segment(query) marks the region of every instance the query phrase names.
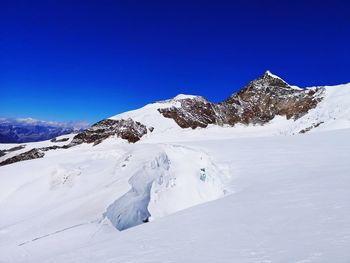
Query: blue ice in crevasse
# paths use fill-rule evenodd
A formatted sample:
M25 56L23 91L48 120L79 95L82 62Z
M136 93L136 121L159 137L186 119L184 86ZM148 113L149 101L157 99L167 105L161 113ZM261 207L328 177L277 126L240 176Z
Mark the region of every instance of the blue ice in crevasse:
M200 171L200 180L204 182L206 179L206 173L205 168L201 168Z

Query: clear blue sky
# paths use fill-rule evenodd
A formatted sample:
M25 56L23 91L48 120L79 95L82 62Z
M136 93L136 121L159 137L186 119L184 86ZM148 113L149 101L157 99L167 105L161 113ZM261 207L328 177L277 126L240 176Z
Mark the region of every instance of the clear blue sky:
M303 86L334 84L350 82L350 1L257 1L179 1L117 1L63 1L58 0L32 1L0 1L0 117L30 117L56 121L79 120L96 121L124 111L140 107L147 103L172 97L179 93L202 95L215 102L222 100L268 69L293 84Z

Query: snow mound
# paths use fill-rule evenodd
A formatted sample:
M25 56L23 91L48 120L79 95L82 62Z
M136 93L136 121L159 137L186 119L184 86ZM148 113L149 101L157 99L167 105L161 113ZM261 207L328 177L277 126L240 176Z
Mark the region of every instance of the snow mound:
M129 180L131 187L129 191L110 205L104 215L118 230L123 230L176 212L193 206L198 204L217 199L224 196L224 189L221 180L222 175L219 169L208 155L182 146L164 146L164 149L157 153L151 160L138 156L146 153L138 152L133 158L146 160L137 165L138 167ZM127 167L125 163L123 167Z
M104 216L108 218L115 227L120 231L140 224L148 221L150 214L147 208L150 198L150 191L153 181L163 176L168 171L170 163L166 153L161 153L151 161L141 164L139 168L129 180L129 184L131 185L131 189L124 195L118 199L108 207Z

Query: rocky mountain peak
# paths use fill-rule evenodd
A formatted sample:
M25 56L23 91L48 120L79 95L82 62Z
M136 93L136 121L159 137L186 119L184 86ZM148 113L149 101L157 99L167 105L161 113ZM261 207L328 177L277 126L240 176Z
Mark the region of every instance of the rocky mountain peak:
M252 81L241 90L253 91L251 90L259 90L263 89L264 90L269 89L267 90L276 89L293 89L288 83L279 77L273 74L269 71L267 70L263 75L256 79Z
M210 124L223 125L229 125L233 126L238 123L249 124L263 124L268 122L273 119L276 115L284 116L288 119L295 119L299 118L315 107L322 98L322 89L313 91L300 89L290 85L284 80L267 70L263 75L249 83L238 92L234 93L225 101L218 104L212 103L204 99L200 100L181 96L181 107L172 107L157 109L164 117L173 119L181 128L190 128L194 129L198 127L205 128Z

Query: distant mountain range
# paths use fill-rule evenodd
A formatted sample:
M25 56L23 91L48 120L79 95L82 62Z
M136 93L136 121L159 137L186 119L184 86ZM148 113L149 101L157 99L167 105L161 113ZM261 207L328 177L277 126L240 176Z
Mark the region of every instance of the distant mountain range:
M14 119L10 118L0 118L0 143L14 143L35 142L39 141L48 140L61 135L72 133L77 133L82 131L89 126L87 123L81 122L55 122L38 120L30 118L18 118Z

